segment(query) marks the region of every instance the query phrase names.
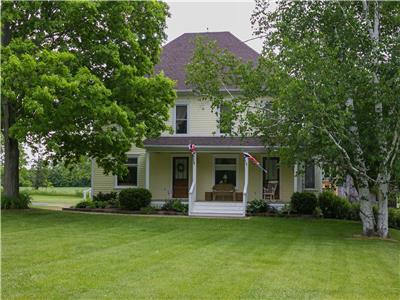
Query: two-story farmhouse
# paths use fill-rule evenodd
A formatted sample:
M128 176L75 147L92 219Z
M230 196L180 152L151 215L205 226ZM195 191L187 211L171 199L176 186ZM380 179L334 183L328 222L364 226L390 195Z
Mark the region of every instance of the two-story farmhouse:
M93 161L92 170L92 193L116 191L130 187L143 187L151 190L154 206L168 199L181 199L189 202L189 215L236 216L244 216L247 201L262 199L277 203L287 203L293 192L302 190L319 191L321 187L321 171L312 164L305 166L305 174L297 175L297 166L287 166L280 164L279 156L267 156L264 146L257 137L240 138L236 137L227 137L228 132L221 132L218 125L220 121L218 113L211 110L211 104L199 99L185 83L185 67L191 60L194 49L194 42L197 35L203 35L244 60L257 62L258 53L237 38L229 32L209 32L205 33L186 33L167 44L163 49L160 62L156 67L156 71L163 70L166 75L177 82L176 89L178 96L175 106L170 112L169 124L174 130L174 134L164 133L158 138L145 140L143 148L132 147L128 155L127 166L130 172L124 177L104 175L102 170ZM267 172L262 171L244 159L243 152L248 152L261 163ZM194 144L196 149L192 155L188 148L188 144Z

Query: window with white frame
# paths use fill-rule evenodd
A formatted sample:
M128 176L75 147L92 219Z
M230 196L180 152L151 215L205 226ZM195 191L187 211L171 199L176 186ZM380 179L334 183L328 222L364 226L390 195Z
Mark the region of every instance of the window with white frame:
M127 161L125 165L127 166L128 172L126 175L122 176L117 176L116 181L116 186L119 187L134 187L138 185L138 157L134 156L128 156L128 157Z
M315 164L312 162L307 162L305 165L305 176L304 174L305 182L305 188L308 189L315 189Z
M231 108L230 106L226 104L222 104L219 109L219 130L220 134L230 134L232 131L232 125Z
M237 168L237 162L236 158L229 158L219 157L221 158L216 157L214 163L215 161L215 168L214 172L215 184L231 184L235 186L236 186Z
M188 106L185 104L177 104L175 108L175 133L178 134L187 134L188 132Z

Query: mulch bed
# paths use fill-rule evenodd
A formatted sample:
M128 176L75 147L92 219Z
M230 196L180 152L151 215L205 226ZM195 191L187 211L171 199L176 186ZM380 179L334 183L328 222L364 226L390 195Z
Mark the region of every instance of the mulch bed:
M67 211L78 211L85 212L112 213L127 214L131 214L152 215L188 215L180 212L170 211L157 210L153 212L148 212L148 213L141 211L134 211L126 210L111 208L62 208L62 210Z

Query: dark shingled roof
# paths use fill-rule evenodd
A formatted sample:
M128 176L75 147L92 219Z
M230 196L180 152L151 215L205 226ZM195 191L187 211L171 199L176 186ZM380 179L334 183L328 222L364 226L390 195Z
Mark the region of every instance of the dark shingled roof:
M144 146L186 146L193 143L197 146L228 146L236 146L241 147L245 146L256 147L262 147L263 145L261 139L254 137L240 138L242 137L225 137L215 136L211 137L199 136L165 136L157 138L144 140Z
M161 53L160 62L155 67L155 72L158 73L162 70L164 71L165 75L172 79L178 81L175 88L178 90L187 90L191 88L185 84L186 77L185 70L185 66L191 61L195 46L195 40L197 36L202 36L212 41L216 41L218 46L231 52L237 57L247 62L250 61L256 62L258 58L259 54L254 50L229 32L205 32L203 33L186 33L182 35L165 45Z

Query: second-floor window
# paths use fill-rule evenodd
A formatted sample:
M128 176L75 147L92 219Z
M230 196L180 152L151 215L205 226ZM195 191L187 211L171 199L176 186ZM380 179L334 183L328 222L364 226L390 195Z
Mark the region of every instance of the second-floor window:
M178 134L187 134L188 132L188 120L187 105L183 104L184 105L176 105L175 112L175 133Z
M222 134L230 134L232 130L232 125L231 112L231 108L227 105L225 104L224 106L224 104L220 106L219 113L219 132Z

